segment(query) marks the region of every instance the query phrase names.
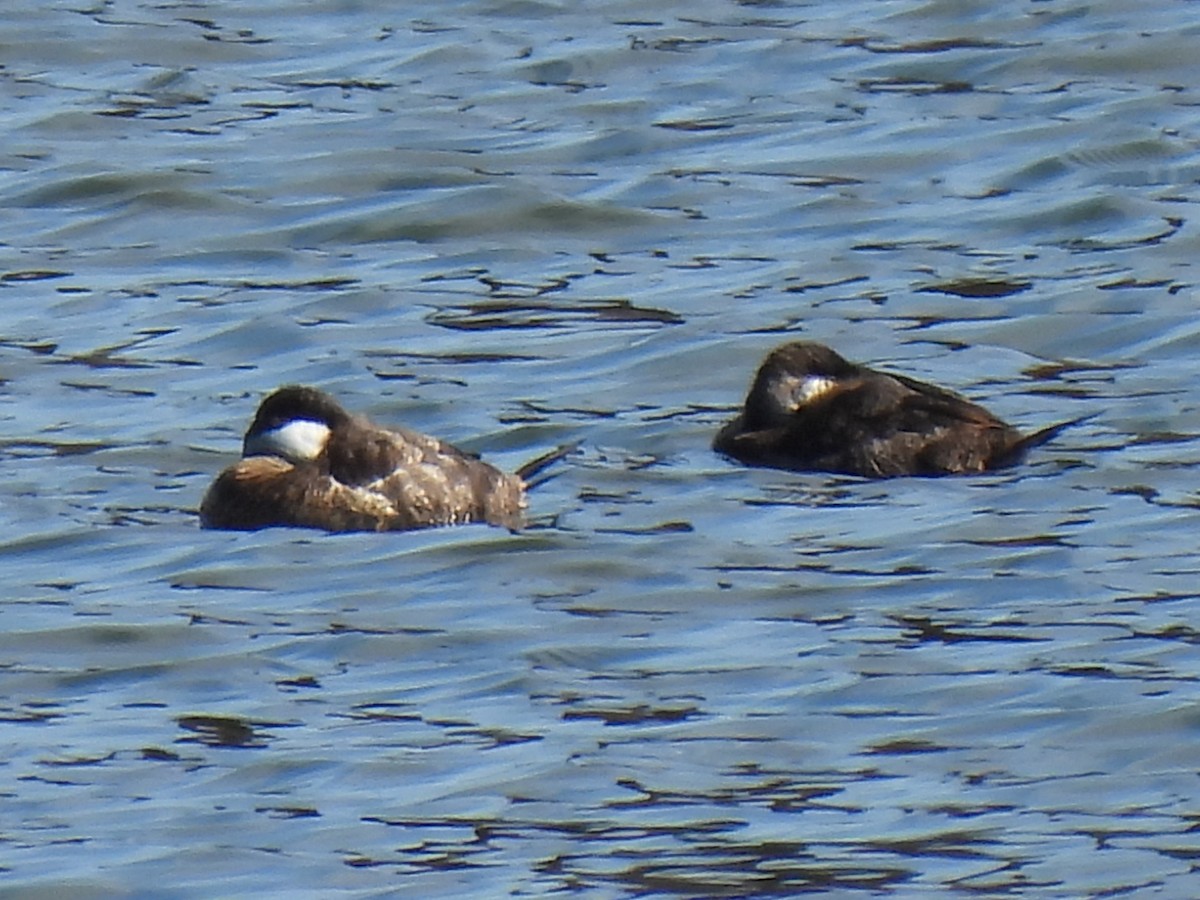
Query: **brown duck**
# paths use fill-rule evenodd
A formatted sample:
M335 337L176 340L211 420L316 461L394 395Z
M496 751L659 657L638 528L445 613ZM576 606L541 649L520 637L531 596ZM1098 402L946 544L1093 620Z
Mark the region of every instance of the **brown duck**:
M526 479L566 453L562 448L528 463L511 475L444 441L406 428L386 429L344 410L332 397L312 387L290 385L280 388L263 400L244 438L242 459L222 472L208 489L200 508L201 524L207 528L251 530L272 526L310 527L334 531L387 531L476 522L512 527L520 526L526 504Z
M978 405L953 392L905 376L881 372L849 362L823 344L800 341L779 346L768 354L755 376L741 413L718 432L713 449L745 464L806 471L823 471L879 478L909 475L926 476L980 472L1017 463L1027 451L1053 438L1060 430L1080 420L1059 424L1025 435Z

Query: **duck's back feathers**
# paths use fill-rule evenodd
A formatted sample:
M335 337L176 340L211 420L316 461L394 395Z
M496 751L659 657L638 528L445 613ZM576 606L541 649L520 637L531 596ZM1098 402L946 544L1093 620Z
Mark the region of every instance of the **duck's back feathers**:
M386 498L392 505L395 517L389 529L404 529L427 526L481 522L513 528L519 527L526 503L523 482L515 476L505 473L487 463L460 452L429 451L397 466L374 480L362 484L354 489Z
M400 468L430 463L436 465L444 461L479 462L478 458L440 439L405 428L385 429L362 417L353 416L346 419L341 427L334 429L326 446L326 460L331 475L346 484L366 484L384 477Z
M393 503L396 519L392 529L475 522L517 527L525 504L523 480L504 472L445 441L406 428L384 429L356 416L345 428L335 431L327 446L329 476L340 484L378 495Z

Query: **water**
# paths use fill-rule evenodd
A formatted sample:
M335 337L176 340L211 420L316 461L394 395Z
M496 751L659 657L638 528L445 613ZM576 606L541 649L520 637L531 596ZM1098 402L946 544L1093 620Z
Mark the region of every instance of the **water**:
M1197 855L1196 489L1200 325L1194 316L1198 150L1194 4L916 2L597 4L460 2L417 11L348 2L9 4L0 77L0 301L0 548L5 576L0 681L3 894L14 897L316 895L669 897L825 894L860 896L1194 897ZM265 391L290 380L322 385L358 411L446 436L510 468L556 444L579 439L583 450L533 496L531 528L519 534L480 527L385 535L200 532L194 510ZM735 468L707 449L764 351L794 334L964 391L1023 428L1093 414L1015 470L973 478L881 482Z

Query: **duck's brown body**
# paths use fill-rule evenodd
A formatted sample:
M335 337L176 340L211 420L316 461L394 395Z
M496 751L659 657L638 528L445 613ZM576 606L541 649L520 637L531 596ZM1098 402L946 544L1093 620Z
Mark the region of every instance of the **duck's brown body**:
M980 406L955 393L904 376L885 373L848 362L827 346L809 342L794 342L776 348L766 358L757 373L741 413L721 429L714 442L715 450L746 464L798 470L835 472L872 477L974 473L1006 466L1018 461L1026 450L1050 439L1069 422L1025 435Z
M202 501L200 515L204 527L249 530L272 526L312 527L331 531L400 530L473 522L519 527L525 505L525 483L520 476L506 473L442 440L406 429L384 429L361 417L346 413L331 397L310 387L287 386L265 399L246 435L243 459L219 474ZM303 439L299 445L286 434L299 424Z

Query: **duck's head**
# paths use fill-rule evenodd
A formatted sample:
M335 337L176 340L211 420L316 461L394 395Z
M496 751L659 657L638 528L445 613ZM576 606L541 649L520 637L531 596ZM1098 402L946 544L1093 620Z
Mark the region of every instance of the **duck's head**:
M782 345L769 352L758 370L746 400L745 413L748 425L756 429L780 426L801 409L833 390L841 380L856 375L861 369L846 360L827 346L813 342L799 341Z
M244 437L243 456L277 456L296 464L311 461L322 455L334 429L350 421L350 417L332 397L315 388L296 385L288 385L277 390L264 399Z

